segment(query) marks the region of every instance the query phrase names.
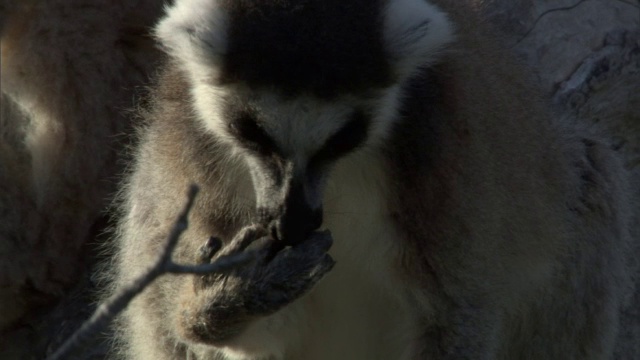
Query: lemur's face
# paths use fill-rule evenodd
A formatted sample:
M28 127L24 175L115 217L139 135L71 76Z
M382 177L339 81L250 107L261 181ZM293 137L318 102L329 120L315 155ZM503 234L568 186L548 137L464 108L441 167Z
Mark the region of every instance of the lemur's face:
M249 89L245 86L232 86L218 87L210 92L197 94L197 102L209 102L208 108L217 110L211 112L206 124L217 137L231 144L235 154L246 161L252 177L256 198L256 208L259 222L269 226L274 236L288 243L299 241L322 225L322 203L324 186L334 164L343 158L359 151L371 151L384 132L385 122L380 120L387 116L378 116L383 109L374 108L374 104L385 103L379 99L359 100L352 96L327 100L316 98L312 96L283 96L274 91ZM390 107L396 97L391 88L381 94L388 94Z
M184 0L173 6L155 31L168 52L190 77L196 110L208 131L231 144L249 165L256 195L256 207L261 221L274 225L274 235L286 242L295 242L321 225L323 188L332 165L355 151L363 151L383 140L395 117L402 83L421 67L435 60L440 49L452 39L452 28L444 13L424 0L324 0L270 1Z

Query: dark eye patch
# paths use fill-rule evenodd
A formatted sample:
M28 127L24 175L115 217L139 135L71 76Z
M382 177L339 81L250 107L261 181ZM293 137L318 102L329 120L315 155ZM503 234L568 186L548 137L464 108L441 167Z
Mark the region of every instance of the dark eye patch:
M357 111L353 113L349 122L329 138L322 147L310 160L309 165L312 167L321 165L332 161L347 154L352 151L364 142L368 134L369 120L362 111Z
M279 153L279 149L273 140L259 124L253 115L249 113L242 113L229 123L229 128L232 135L237 138L243 146L249 150L264 156L272 155L275 153Z

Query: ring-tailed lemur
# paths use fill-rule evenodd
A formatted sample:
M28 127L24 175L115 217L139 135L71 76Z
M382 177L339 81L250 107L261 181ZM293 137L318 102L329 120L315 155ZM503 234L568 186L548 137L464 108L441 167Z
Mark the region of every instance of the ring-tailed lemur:
M125 284L154 261L183 202L184 190L193 182L202 188L175 257L182 263L209 261L221 255L257 248L261 258L229 274L212 276L165 277L144 291L123 316L119 330L127 359L608 359L614 348L618 314L627 280L624 250L628 240L625 177L615 156L601 142L571 128L549 110L524 71L460 2L407 0L176 0L155 30L170 59L153 95L134 166L123 196L123 216L119 235L116 285ZM224 240L219 255L207 247L212 236Z

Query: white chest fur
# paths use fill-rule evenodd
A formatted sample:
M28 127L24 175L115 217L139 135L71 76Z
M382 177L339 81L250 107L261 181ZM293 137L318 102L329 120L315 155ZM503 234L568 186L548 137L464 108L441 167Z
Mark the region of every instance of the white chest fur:
M330 252L337 262L333 270L306 296L279 312L256 323L237 341L237 345L224 350L229 359L306 359L310 360L345 359L409 359L412 352L411 346L417 335L416 318L408 301L404 298L400 279L394 277L392 265L397 253L397 235L386 211L385 194L386 184L377 157L365 153L353 156L342 161L334 170L325 194L325 226L333 233L334 245Z

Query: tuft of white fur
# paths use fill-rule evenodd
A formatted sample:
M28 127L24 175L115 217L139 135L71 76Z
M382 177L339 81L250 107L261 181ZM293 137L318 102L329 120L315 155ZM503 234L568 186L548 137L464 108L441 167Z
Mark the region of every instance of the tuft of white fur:
M437 7L423 0L390 0L386 8L384 26L384 41L391 60L395 65L397 74L401 79L409 77L418 69L433 62L441 52L444 47L454 40L454 28L446 13Z
M219 7L216 1L208 0L182 0L167 8L165 17L159 22L155 29L155 34L168 53L178 60L187 71L198 80L207 79L214 75L221 58L226 51L227 43L227 28L228 20L226 15Z

